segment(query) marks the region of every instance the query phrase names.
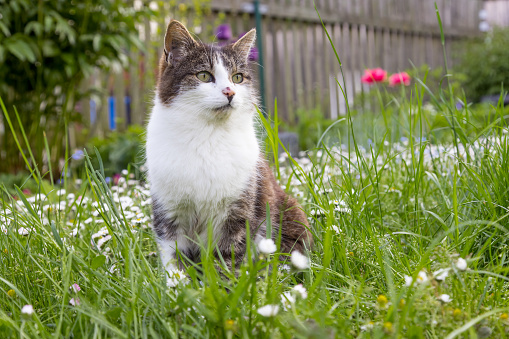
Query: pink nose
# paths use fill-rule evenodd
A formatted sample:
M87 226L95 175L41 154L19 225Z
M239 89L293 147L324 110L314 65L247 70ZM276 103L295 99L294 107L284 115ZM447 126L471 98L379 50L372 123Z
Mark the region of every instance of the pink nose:
M222 92L227 98L229 102L230 104L232 100L235 94L235 93L230 87L226 87L226 88L222 90Z

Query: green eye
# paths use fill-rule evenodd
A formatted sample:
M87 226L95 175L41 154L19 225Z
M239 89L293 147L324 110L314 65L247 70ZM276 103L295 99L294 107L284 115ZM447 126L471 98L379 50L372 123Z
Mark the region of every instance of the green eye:
M234 83L238 84L243 82L244 79L242 74L238 73L238 74L233 75L232 79L233 83Z
M196 75L199 80L206 83L211 82L213 77L212 76L209 72L205 71L203 71L196 74Z

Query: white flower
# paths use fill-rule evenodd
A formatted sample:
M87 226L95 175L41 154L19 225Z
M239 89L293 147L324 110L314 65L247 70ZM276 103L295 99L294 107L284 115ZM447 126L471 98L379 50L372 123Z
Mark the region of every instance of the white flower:
M69 302L70 305L75 306L80 305L80 299L78 298L71 298Z
M274 253L277 249L277 247L273 240L271 239L262 239L258 244L258 249L262 254L266 255Z
M25 315L29 315L29 316L33 314L34 312L33 306L29 304L22 307L24 308L21 309L21 313Z
M426 283L428 280L428 279L427 275L425 271L420 271L417 277L416 282L422 284Z
M292 294L291 291L285 291L281 297L281 299L283 306L284 310L287 310L291 305L291 304L295 303L296 299Z
M465 259L461 258L459 258L456 263L456 266L459 270L464 271L467 269L467 263Z
M65 189L61 189L56 192L57 196L61 196L65 194L66 192L66 190Z
M405 286L409 287L410 286L411 286L413 282L413 278L411 276L405 275L404 276L405 282Z
M309 268L309 260L306 256L295 250L295 251L292 252L291 257L291 262L294 267L299 270L304 270L308 268Z
M176 269L171 269L167 271L168 276L167 279L167 286L171 288L175 287L180 283L187 284L188 280L186 276L184 271L174 268Z
M122 175L126 176L128 173L129 172L125 169L124 168L121 172Z
M303 299L306 299L307 297L307 291L305 287L301 284L297 284L299 285L295 285L292 290L299 296Z
M437 298L441 301L445 303L450 303L448 302L452 301L451 297L447 294L442 294Z
M28 234L30 233L29 230L23 227L20 227L18 230L18 234L24 236L30 235Z
M110 240L112 236L111 235L107 235L107 236L100 238L97 243L97 247L100 249L104 244L105 243Z
M433 275L436 280L443 281L448 276L450 268L445 268L441 269L440 269L433 273Z
M279 311L279 306L277 305L270 305L270 304L262 307L257 310L258 314L259 314L265 317L271 317L277 315Z
M338 234L342 234L342 231L340 227L336 225L332 225L332 229Z
M442 302L447 303L452 301L450 300L452 300L450 295L448 294L442 294L438 297L438 301L439 300Z

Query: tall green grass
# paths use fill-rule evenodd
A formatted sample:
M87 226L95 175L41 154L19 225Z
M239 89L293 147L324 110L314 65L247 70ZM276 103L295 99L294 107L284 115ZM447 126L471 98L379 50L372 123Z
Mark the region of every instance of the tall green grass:
M274 114L271 121L260 115L266 134L266 145L281 185L291 194L298 196L309 217L315 245L310 252L310 268L300 271L278 264L280 255L258 256L255 244L247 243L254 260L246 260L236 273L217 269L223 263L214 261L212 245L204 246L201 266L189 266L185 274L174 279L175 286L169 287L157 256L157 250L150 226L150 207L147 183L132 180L127 172L116 186L106 182L102 165L94 169L87 154L86 176L64 182L65 193L43 173L39 173L22 135L17 141L32 177L38 182L38 192L25 193L18 187L14 196L2 186L0 220L0 337L149 338L169 337L318 338L328 337L393 338L503 338L508 336L509 290L508 266L509 224L509 151L507 119L501 103L491 109L499 118L473 134L468 117L470 108L457 109L452 91L427 93L426 79L417 79L395 109L402 120L389 120L383 133L372 131L370 144L360 144L354 130L370 114L355 117L350 114L325 133L339 133L337 140L347 140L344 145L321 143L305 157L279 156L278 117ZM431 96L435 110L448 120L447 138L433 137L435 131L430 127L423 99L425 93ZM407 140L387 142L393 128L404 130ZM278 305L277 315L267 317L257 311L265 305ZM291 288L301 283L307 290L307 299ZM34 315L23 315L21 311L26 304L33 305ZM17 112L2 107L5 116L17 116ZM78 284L82 290L74 292L72 284ZM464 271L460 259L466 259L467 267Z

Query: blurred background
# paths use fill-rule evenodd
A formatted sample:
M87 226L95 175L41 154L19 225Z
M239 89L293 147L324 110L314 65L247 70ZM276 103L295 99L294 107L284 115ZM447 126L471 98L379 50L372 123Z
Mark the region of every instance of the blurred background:
M5 106L0 117L0 182L19 181L26 177L25 160L17 144L28 154L30 149L38 166L43 173L51 172L55 180L61 177L67 159L70 165L68 171L79 171L83 164L84 148L92 155L96 147L102 156L107 175L112 177L129 166L133 172L142 172L143 127L150 109L166 25L173 18L183 22L200 40L222 44L232 42L251 28L258 27L259 39L251 55L265 111L273 114L275 98L282 129L298 136L300 150L315 146L323 130L347 114L347 99L352 115L368 118L381 110L373 84L361 80L366 69L381 68L390 73L406 71L412 79L427 79L426 85L438 91L446 73L440 28L433 0L314 0L190 0L186 1L100 0L0 0L0 96ZM436 4L442 21L449 70L459 106L471 105L473 112L483 119L486 111L482 103L497 105L503 84L509 82L509 0L437 0ZM342 61L342 71L315 9L315 5ZM400 93L400 88L385 87L381 94L394 95ZM430 128L441 127L438 116Z

